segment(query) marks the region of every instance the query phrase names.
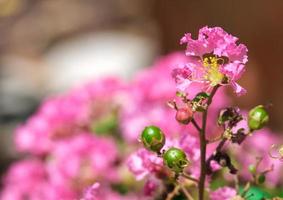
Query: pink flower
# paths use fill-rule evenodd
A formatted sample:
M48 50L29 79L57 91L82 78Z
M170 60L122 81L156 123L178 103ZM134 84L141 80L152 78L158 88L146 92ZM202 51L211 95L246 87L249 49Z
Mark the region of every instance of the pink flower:
M8 172L4 178L4 187L1 192L0 199L7 200L21 200L26 198L33 200L44 199L48 200L59 199L71 199L75 198L74 191L63 188L54 187L48 180L48 174L42 161L35 159L29 159L20 161L13 164Z
M160 186L161 185L161 181L153 177L149 179L148 179L145 184L144 187L144 195L147 196L151 197L155 195L156 193L156 192Z
M109 78L105 79L102 79L73 90L66 94L50 98L43 103L35 114L23 125L16 130L15 139L17 150L21 152L27 152L38 155L46 154L52 149L56 142L62 139L71 137L83 130L91 130L98 121L114 114L119 107L124 103L124 99L127 92L126 86L119 79Z
M268 185L273 187L281 183L283 178L282 174L283 166L281 161L277 160L271 158L268 153L272 144L281 144L283 141L282 137L280 137L273 133L268 129L262 129L257 131L251 136L246 139L240 147L236 146L233 149L236 155L237 159L242 167L240 171L240 175L249 181L252 177L248 170L248 166L256 163L256 157L262 157L263 159L258 167L258 172L262 172L268 169L273 165L274 167L273 171L266 174L266 182Z
M113 140L109 138L99 137L92 135L88 133L81 133L74 137L62 140L56 145L49 156L49 161L46 166L49 174L51 174L50 178L50 182L58 187L70 187L75 191L80 191L90 183L99 180L115 182L118 178L116 173L115 162L117 159L118 154L116 146Z
M99 190L100 184L96 182L97 183L95 183L86 189L84 193L83 199L80 200L99 200L98 197L99 194Z
M102 184L95 182L97 183L95 183L87 188L86 189L84 193L82 198L79 200L132 200L145 199L141 197L140 198L136 195L130 194L122 195L112 190L109 186L104 185L100 185Z
M152 153L145 149L139 149L139 150L130 155L127 161L127 164L129 169L135 176L137 180L141 180L151 173L153 174L163 168L163 162L162 158L157 157L156 154Z
M232 200L237 194L236 190L232 188L228 187L223 187L221 188L220 188L210 193L209 198L210 196L210 200Z
M245 69L245 64L247 61L247 49L245 45L235 43L239 39L225 32L222 28L218 27L211 28L205 27L199 30L198 39L195 40L191 38L191 34L186 34L181 40L181 44L187 43L186 54L189 58L187 63L179 65L176 69L173 70L172 75L177 84L177 89L181 91L188 92L190 91L191 85L197 84L198 85L202 85L203 90L208 90L217 85L231 85L238 96L246 93L246 90L236 83L236 82L241 76Z

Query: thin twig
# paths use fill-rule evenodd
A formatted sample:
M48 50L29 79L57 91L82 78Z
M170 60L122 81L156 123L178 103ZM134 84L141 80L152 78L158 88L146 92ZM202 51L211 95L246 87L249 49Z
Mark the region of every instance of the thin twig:
M171 200L178 194L180 189L180 185L176 185L172 192L168 193L167 198L166 196L166 200Z
M197 183L199 182L199 180L192 177L186 174L182 173L181 175L185 178Z
M218 145L216 149L217 152L221 151L221 149L222 149L224 145L227 140L227 139L224 138Z
M181 184L180 185L180 186L183 192L187 198L189 200L195 200L193 198L189 193L185 187Z
M238 175L237 175L235 176L234 177L235 185L236 191L239 191L239 182Z

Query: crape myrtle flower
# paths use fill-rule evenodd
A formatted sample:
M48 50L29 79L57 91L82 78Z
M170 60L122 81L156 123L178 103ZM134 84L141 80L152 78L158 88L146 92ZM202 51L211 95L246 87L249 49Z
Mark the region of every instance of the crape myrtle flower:
M23 124L18 127L15 132L14 139L16 147L19 152L30 153L36 155L43 155L47 154L51 151L58 141L77 135L82 131L97 132L101 129L101 121L109 119L112 115L115 119L116 110L120 108L125 101L124 98L126 94L127 88L123 82L116 78L109 77L109 78L100 79L82 86L74 89L64 94L50 97L45 100L34 114Z
M101 180L109 182L117 182L118 178L116 164L115 166L118 156L118 150L113 138L92 135L88 133L81 133L74 137L62 140L56 145L49 156L49 159L46 165L47 170L50 175L50 181L59 187L71 187L75 191L81 191L85 187L96 180Z
M191 85L202 84L204 89L208 90L217 85L231 85L238 96L246 93L246 90L237 83L236 82L241 76L245 70L245 65L248 60L247 53L248 50L244 44L237 44L238 38L235 37L229 34L219 27L215 27L211 28L207 27L203 27L200 31L197 39L192 39L191 34L187 32L181 39L180 44L187 44L187 48L185 52L189 59L187 63L179 66L173 70L172 75L177 84L177 89L180 91L190 91Z
M143 198L143 195L137 194L129 194L123 195L111 189L111 187L107 185L103 185L98 182L93 183L93 184L86 188L80 200L132 200L145 199L147 198Z
M282 178L283 178L282 174L283 166L281 161L274 159L270 157L268 152L270 148L274 143L283 141L281 136L277 134L266 128L257 131L256 134L251 137L247 137L241 146L235 144L232 149L238 163L240 169L239 173L240 177L246 180L250 180L252 178L247 166L255 163L257 158L263 158L257 168L260 173L268 169L270 169L273 165L273 169L271 172L266 174L266 179L265 184L271 187L273 187L277 185L282 184Z
M76 198L75 191L70 189L66 187L58 187L50 182L49 179L50 174L47 173L46 167L44 162L39 159L35 158L31 158L16 162L10 167L3 179L3 187L0 195L0 199L7 200L16 200L29 199L34 200L41 199L45 199L49 200L54 199L72 199Z

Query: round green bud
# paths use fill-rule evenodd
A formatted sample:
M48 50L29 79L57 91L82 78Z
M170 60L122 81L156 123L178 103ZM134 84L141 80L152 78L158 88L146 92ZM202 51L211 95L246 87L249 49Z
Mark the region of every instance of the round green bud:
M256 174L256 169L255 165L249 165L249 169L248 167L250 173L255 174Z
M260 174L258 177L258 182L259 184L263 184L264 183L266 178L264 174Z
M182 172L185 167L188 166L189 162L187 158L186 159L186 155L183 150L173 147L172 147L165 152L163 156L163 161L166 166L176 173L178 173Z
M257 106L251 110L250 111L248 117L248 124L250 129L253 130L258 130L262 128L265 126L269 119L269 116L264 106L260 105L258 106Z
M160 153L160 151L163 147L165 143L165 136L163 132L158 127L154 126L148 126L144 128L141 135L141 139L145 148L151 151L155 152Z

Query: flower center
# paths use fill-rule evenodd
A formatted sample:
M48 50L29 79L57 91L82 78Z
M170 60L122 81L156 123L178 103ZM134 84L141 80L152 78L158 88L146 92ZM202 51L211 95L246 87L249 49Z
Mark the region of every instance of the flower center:
M220 67L219 61L222 61L221 58L217 58L216 56L208 56L203 59L203 66L205 67L206 73L204 77L204 78L210 82L212 86L216 86L217 84L221 83L224 77L224 73L223 75L219 70L219 66Z

